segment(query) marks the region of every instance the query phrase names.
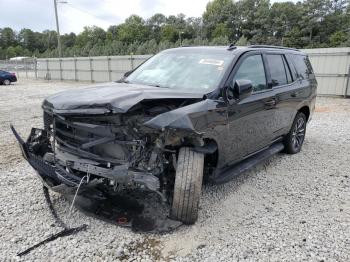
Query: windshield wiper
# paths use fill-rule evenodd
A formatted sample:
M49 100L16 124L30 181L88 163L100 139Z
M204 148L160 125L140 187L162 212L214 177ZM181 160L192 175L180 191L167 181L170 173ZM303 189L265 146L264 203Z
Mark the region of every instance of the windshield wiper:
M160 84L143 84L145 85L154 87L163 88L169 88L169 87L158 85Z
M130 82L130 81L125 79L121 79L114 82L119 83L125 83L129 84Z

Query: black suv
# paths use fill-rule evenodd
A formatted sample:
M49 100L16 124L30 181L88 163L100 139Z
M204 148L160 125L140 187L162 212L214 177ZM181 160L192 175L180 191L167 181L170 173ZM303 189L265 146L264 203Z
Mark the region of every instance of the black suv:
M65 91L49 97L43 102L44 118L44 129L33 128L28 140L24 142L12 126L13 131L21 146L24 156L43 180L45 185L54 190L64 186L73 188L94 183L117 190L124 188L154 191L168 201L171 217L188 224L194 223L198 215L198 207L203 179L217 183L222 183L241 173L262 160L280 151L292 154L300 151L304 140L306 124L314 110L317 84L308 57L298 50L269 46L230 47L185 47L166 50L154 56L116 82L80 89Z

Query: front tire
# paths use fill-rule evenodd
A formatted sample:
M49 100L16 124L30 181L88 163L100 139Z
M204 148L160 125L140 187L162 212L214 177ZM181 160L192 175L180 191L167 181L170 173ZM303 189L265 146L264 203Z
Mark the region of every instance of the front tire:
M285 152L289 154L294 154L299 153L301 149L304 141L306 129L306 117L304 113L300 112L298 112L294 120L290 131L285 138L284 142L285 148Z
M202 182L203 178L204 158L204 154L192 151L189 147L180 148L177 164L174 191L173 201L171 211L171 218L181 221L185 224L194 224L198 217L199 202L201 194Z
M3 81L4 86L5 85L10 85L11 84L10 80L6 79Z

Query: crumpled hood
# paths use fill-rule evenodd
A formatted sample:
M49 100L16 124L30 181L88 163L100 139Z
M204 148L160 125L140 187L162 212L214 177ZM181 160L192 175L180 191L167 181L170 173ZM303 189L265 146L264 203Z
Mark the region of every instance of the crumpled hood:
M89 87L65 91L49 96L43 103L43 108L47 110L51 110L58 113L82 113L87 112L97 114L112 112L117 113L124 113L143 100L147 100L187 98L201 99L205 93L184 92L184 90L177 90L166 88L161 88L149 86L113 82L113 83L102 84Z

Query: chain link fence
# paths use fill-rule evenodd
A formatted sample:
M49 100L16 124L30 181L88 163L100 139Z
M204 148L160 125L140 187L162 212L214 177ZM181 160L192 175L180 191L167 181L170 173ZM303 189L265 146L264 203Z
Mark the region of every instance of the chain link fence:
M0 70L8 71L16 74L19 79L24 78L42 79L51 80L69 80L82 81L99 82L114 81L120 79L126 72L135 68L151 56L152 55L139 55L135 56L132 55L128 56L108 56L86 57L54 58L43 59L41 58L38 59L34 58L19 60L0 60Z
M17 78L37 78L37 59L33 58L29 58L31 59L17 60L0 60L0 70L8 71L12 73L16 73Z

